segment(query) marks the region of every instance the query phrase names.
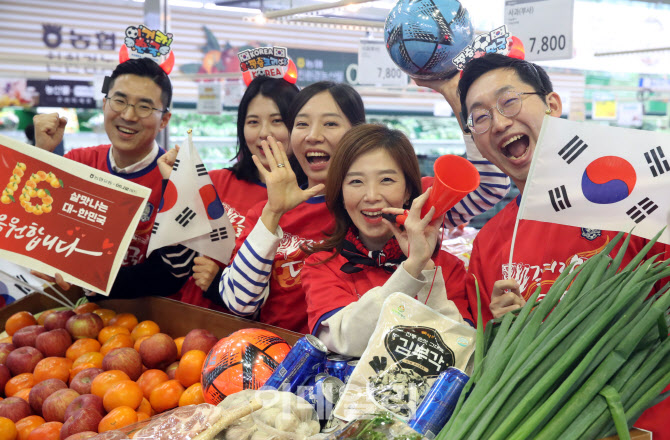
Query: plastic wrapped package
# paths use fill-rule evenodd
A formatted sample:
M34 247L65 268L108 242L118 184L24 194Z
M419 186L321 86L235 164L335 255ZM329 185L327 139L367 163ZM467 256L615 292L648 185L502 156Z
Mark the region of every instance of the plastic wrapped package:
M388 410L405 421L411 418L423 398L440 373L453 366L467 372L470 359L474 351L475 329L438 313L429 307L402 293L393 293L385 300L377 325L361 358L357 364L333 413L335 417L347 421L352 421L367 414Z
M340 430L329 435L325 440L342 440L346 439L363 440L420 440L424 438L421 434L416 432L401 420L395 417L391 413L385 412L376 414L366 415L356 420L349 423Z
M455 256L463 262L466 269L469 267L470 258L473 247L474 240L479 230L472 227L461 225L461 226L451 229L442 242L441 248Z
M224 409L240 406L253 399L261 403L262 408L248 416L239 420L217 436L215 440L312 440L325 437L319 435L320 427L316 412L308 402L292 393L273 390L244 390L226 398L219 406Z
M118 430L106 432L92 438L96 440L121 440L125 439L142 440L211 440L217 434L241 418L247 416L253 411L261 407L260 403L250 400L238 406L226 409L208 404L191 405L177 408L171 411L160 414L138 423L124 427Z

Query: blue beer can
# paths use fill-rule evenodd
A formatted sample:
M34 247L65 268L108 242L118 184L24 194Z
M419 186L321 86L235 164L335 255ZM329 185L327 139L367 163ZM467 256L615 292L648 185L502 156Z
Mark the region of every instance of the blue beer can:
M348 362L347 361L347 366L344 379L343 380L344 383L347 384L352 374L358 363L358 359L355 359Z
M447 423L453 412L463 389L469 378L466 374L457 368L450 367L440 374L417 409L413 417L409 420L408 425L416 431L429 438L434 438L445 425Z
M324 373L320 373L310 380L304 385L299 387L296 394L304 399L312 405L323 428L331 417L332 411L339 400L340 396L344 390L344 383L336 377Z
M325 371L328 375L336 377L344 382L344 379L346 375L347 363L353 359L352 357L335 354L331 354L327 356L325 364Z
M273 389L295 393L299 387L305 383L312 377L316 375L324 363L327 355L327 348L319 339L312 335L308 334L296 342L296 343L266 382L261 389Z

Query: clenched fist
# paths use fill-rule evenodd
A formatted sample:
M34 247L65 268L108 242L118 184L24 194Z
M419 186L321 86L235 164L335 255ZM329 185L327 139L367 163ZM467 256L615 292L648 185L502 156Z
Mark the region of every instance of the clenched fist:
M52 152L59 145L63 138L65 126L67 125L67 119L58 115L58 113L51 113L49 114L41 114L33 117L33 123L35 127L35 145L39 148Z

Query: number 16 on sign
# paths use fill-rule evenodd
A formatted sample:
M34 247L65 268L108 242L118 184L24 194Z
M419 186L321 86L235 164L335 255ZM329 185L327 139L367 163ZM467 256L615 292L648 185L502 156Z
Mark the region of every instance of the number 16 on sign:
M358 74L357 79L359 84L384 85L391 85L404 86L408 84L408 76L395 65L388 54L385 44L382 40L361 40L358 57Z

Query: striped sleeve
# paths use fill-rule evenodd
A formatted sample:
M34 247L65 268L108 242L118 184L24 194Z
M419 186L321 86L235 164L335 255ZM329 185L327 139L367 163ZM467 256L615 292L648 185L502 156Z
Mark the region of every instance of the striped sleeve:
M231 264L224 269L219 286L219 291L224 303L232 313L243 316L253 315L263 305L269 294L269 285L273 262L283 233L279 226L276 234L272 234L265 226L260 219L253 228L239 249Z
M480 183L479 187L469 194L450 210L447 212L444 223L445 227L454 227L466 223L475 216L484 213L502 199L510 191L510 181L508 176L501 171L493 164L484 158L477 149L471 136L464 135L467 157L479 172L480 176Z

